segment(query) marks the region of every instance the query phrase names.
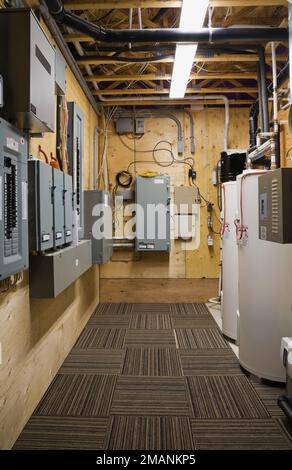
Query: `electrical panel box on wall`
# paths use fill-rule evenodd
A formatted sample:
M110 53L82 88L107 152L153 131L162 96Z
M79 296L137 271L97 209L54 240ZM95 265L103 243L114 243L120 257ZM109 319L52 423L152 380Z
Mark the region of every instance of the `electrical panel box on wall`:
M19 128L36 132L54 131L55 115L55 102L54 98L55 86L55 51L48 39L34 13L28 9L0 9L0 68L4 83L4 105L1 111L3 118L16 122Z
M174 196L175 214L187 214L191 215L196 208L196 205L200 203L200 196L198 188L189 186L179 186L174 188Z
M292 168L282 168L274 171L270 171L263 175L259 176L259 239L279 243L292 243Z
M73 220L74 204L74 200L72 180L72 176L64 173L63 175L64 193L64 234L65 244L70 244L73 240Z
M66 93L66 62L62 54L58 48L56 48L55 51L55 77L56 91L58 95L65 95Z
M143 135L145 132L144 122L145 122L144 118L138 117L139 118L135 118L135 134L139 135Z
M113 252L112 227L113 222L112 217L112 198L110 193L106 191L96 190L92 191L84 191L84 237L92 240L92 264L103 264L109 261ZM98 237L100 234L98 229L95 225L101 217L104 217L102 228L104 229L103 237ZM99 213L94 213L94 209L98 205L100 205Z
M28 230L27 197L27 141L24 135L8 123L1 119L0 122L0 146L1 150L0 155L0 280L22 271L28 268Z
M116 125L115 123L116 129L116 133L119 134L129 134L134 133L135 129L134 124L134 119L132 118L125 118L121 117L116 120Z
M73 178L73 189L75 196L75 206L77 214L78 231L79 239L83 238L84 234L84 219L83 186L83 168L84 146L84 116L82 111L76 102L68 102L68 140L67 144L69 163L69 173Z
M64 245L65 241L65 236L64 232L65 226L65 215L64 204L63 173L59 170L52 168L53 182L53 219L54 241L54 248Z
M53 218L53 182L52 167L43 161L34 159L28 161L28 176L29 212L29 241L30 251L42 252L50 249L54 247Z
M170 177L166 175L151 177L145 177L137 176L136 181L136 238L135 245L136 251L142 251L146 252L157 251L163 251L168 252L170 249Z

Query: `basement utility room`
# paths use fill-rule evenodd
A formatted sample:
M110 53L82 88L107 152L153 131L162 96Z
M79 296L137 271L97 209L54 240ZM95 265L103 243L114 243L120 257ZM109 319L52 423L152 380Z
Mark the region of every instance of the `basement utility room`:
M0 0L0 467L7 468L14 464L38 468L40 460L52 467L59 464L90 468L105 464L125 468L132 465L228 465L268 463L276 469L292 459L292 0L129 0L125 1L77 0Z

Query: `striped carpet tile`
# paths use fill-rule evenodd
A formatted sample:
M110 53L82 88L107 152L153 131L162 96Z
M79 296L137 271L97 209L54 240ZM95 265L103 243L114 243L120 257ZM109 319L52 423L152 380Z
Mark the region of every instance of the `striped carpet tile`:
M241 374L241 370L237 358L230 349L212 349L202 350L204 349L190 350L178 350L184 375L189 376L196 375L237 375Z
M123 375L140 376L151 376L155 377L160 376L182 376L182 371L179 357L176 349L170 348L131 348L126 350L125 358L122 373Z
M281 431L285 436L289 443L291 450L292 448L292 424L284 414L281 415L283 416L276 418L274 418L274 420L277 424L281 430Z
M120 376L117 381L111 408L111 415L164 416L190 416L189 398L186 391L185 379L177 377L152 378L144 377L128 377Z
M118 303L102 303L97 306L97 307L93 315L131 315L132 313L132 304Z
M249 419L231 420L199 420L191 419L191 427L196 448L202 450L287 450L290 448L288 440L282 434L277 424L270 419L263 419L253 420Z
M19 438L15 443L14 450L61 450L65 449L74 450L101 450L105 448L106 443L109 418L90 418L43 416L32 416Z
M132 329L172 329L173 327L170 315L168 314L157 314L151 313L153 314L139 314L133 315L131 320L130 327Z
M64 375L58 374L49 388L36 410L35 414L39 415L93 417L108 417L109 413L116 380L116 376L106 375L86 375L82 374L70 375Z
M200 328L196 329L175 329L178 347L180 349L210 349L229 348L228 343L224 339L219 329L217 328Z
M143 346L150 347L176 347L175 335L173 330L160 330L138 329L132 329L127 331L125 339L125 347L139 347Z
M114 375L120 373L123 360L125 354L124 350L94 349L80 349L74 348L68 356L59 371L60 374L101 374Z
M260 380L254 377L251 377L250 380L254 387L256 391L265 405L272 417L280 417L284 415L277 403L279 396L283 394L286 388L270 384L269 385L261 382Z
M176 316L172 316L172 321L174 329L175 328L185 329L186 328L208 328L217 327L217 325L215 321L212 317L202 316L203 317L198 316L194 317L186 316L178 316L174 315Z
M102 315L94 314L90 319L88 323L87 324L88 327L99 327L97 326L104 328L128 328L130 324L131 319L131 315L112 315L110 314L106 315Z
M158 314L161 313L170 314L171 312L171 305L169 304L132 304L132 313L136 314L137 313L154 313Z
M179 303L177 304L171 304L170 306L172 315L179 316L186 316L184 315L193 316L202 316L211 317L211 315L208 309L205 304L192 304L194 303L188 304Z
M189 418L181 417L159 417L151 416L145 417L123 416L115 416L112 418L111 431L108 444L108 449L115 450L189 450L194 449Z
M124 345L124 340L126 332L126 329L112 328L103 328L85 327L75 345L76 348L90 348L113 349L122 349Z
M187 377L187 381L190 395L193 412L193 417L199 419L220 419L231 418L235 419L244 418L268 418L269 414L246 376L242 375L235 376L195 376Z

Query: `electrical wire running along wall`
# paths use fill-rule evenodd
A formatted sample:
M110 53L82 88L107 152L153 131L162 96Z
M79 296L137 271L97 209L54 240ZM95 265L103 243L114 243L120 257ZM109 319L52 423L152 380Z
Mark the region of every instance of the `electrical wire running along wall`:
M224 125L225 112L223 107L215 109L211 108L193 111L195 127L195 156L190 153L190 142L189 117L181 112L175 112L176 117L183 123L184 152L181 156L177 155L177 125L170 120L152 118L145 120L145 135L137 140L133 140L126 136L117 136L113 122L109 127L108 140L108 157L110 172L109 176L110 182L114 187L116 175L119 171L129 169L132 175L149 171L170 175L171 186L188 185L188 166L175 162L171 166L162 168L154 163L151 153L140 153L141 150L151 150L161 140L170 142L176 158L183 160L188 157L194 157L194 167L197 172L196 182L203 196L214 203L214 231L220 231L220 212L217 205L217 191L211 182L212 171L218 160L223 149ZM112 262L101 267L101 297L110 296L111 301L132 301L123 297L122 290L131 296L131 286L139 291L141 302L150 302L151 295L159 288L160 292L157 301L168 301L167 296L174 295L175 290L181 287L180 281L174 289L167 288L171 285L171 278L182 281L195 279L189 292L202 282L205 298L210 293L209 297L217 295L217 291L219 271L219 255L220 235L213 233L214 247L208 249L207 242L208 229L207 224L208 214L206 203L202 200L201 217L200 249L185 251L184 242L178 240L172 242L169 256L162 253L150 254L137 254L132 250L118 251L114 253ZM249 144L248 121L248 109L232 109L230 111L230 127L229 144L230 148L247 148ZM155 157L165 162L170 161L170 156L164 152L158 152ZM183 290L174 301L185 301ZM145 282L151 283L153 279L151 290L147 290ZM135 280L135 284L131 284L128 279ZM205 287L205 281L212 287Z
M2 364L0 364L0 395L1 399L0 414L0 449L6 449L11 448L60 366L72 347L99 300L99 267L95 266L87 272L54 300L37 300L29 298L29 281L27 272L22 282L5 293L0 293L0 339L2 354ZM68 101L76 101L84 113L84 185L85 189L91 189L93 185L93 156L94 130L99 125L97 115L67 65L66 77L67 81L67 90L66 97ZM47 133L43 139L33 138L30 143L30 154L37 156L39 144L47 155L56 154L56 133Z

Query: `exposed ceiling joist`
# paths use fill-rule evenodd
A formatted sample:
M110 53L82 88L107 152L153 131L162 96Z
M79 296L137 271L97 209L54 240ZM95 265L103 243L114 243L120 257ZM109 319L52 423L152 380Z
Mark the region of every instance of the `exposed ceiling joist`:
M158 87L154 89L141 88L131 89L104 89L91 92L96 96L105 95L134 95L136 94L143 95L162 94L169 95L169 89L161 89ZM186 94L212 94L217 93L221 94L226 93L250 93L257 94L257 87L245 87L223 88L210 88L197 88L190 88L186 90Z
M171 80L172 74L168 73L163 74L156 73L158 74L137 74L129 75L131 74L117 75L100 75L96 74L92 76L87 76L86 79L89 82L95 81L98 82L102 82L121 81L128 82L142 80ZM222 72L223 73L205 73L201 74L195 73L191 74L190 79L193 80L200 79L198 80L205 79L252 79L257 80L257 76L256 72L237 72L233 73L227 72L226 73ZM271 74L269 74L267 78L271 78Z
M158 100L154 98L153 100L149 100L145 101L141 100L137 100L135 103L129 100L119 101L118 99L105 102L102 102L102 106L108 107L109 106L133 106L133 104L136 106L160 106L167 105L167 106L174 105L172 106L181 105L191 105L195 106L210 105L222 105L222 100L218 99L219 100L204 100L196 101L196 99L168 100ZM255 100L241 99L233 99L228 101L230 105L244 106L253 104Z
M78 0L65 0L64 3L67 8L73 10L88 10L92 9L96 10L115 9L144 8L181 8L182 4L182 0L111 0L107 1L101 0L82 1ZM248 7L253 6L257 7L262 6L287 6L287 0L210 0L210 5L213 7Z
M226 62L258 62L258 56L255 54L229 54L219 54L211 57L207 57L200 55L196 55L196 62L217 62L221 63ZM99 58L95 56L88 56L76 61L80 65L98 65L117 64L121 64L121 62L113 58ZM174 57L159 59L154 59L149 57L149 62L162 63L174 63ZM277 61L285 62L287 59L287 55L277 55ZM267 53L266 58L266 62L271 62L271 55ZM136 62L132 59L128 62L124 59L123 63L139 63L139 61Z

